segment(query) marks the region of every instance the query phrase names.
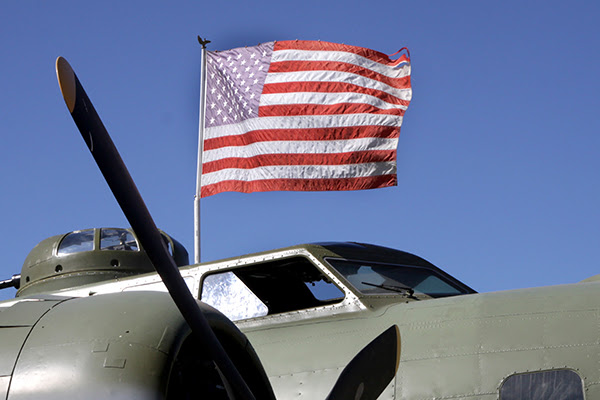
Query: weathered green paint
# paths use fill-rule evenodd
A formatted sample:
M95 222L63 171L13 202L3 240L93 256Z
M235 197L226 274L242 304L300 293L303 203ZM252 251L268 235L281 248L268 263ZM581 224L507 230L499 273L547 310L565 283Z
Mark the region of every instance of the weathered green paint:
M237 325L246 334L261 359L278 399L323 399L349 360L372 339L395 323L399 327L402 345L400 366L396 377L379 399L497 399L502 382L513 373L570 368L582 378L587 399L600 399L600 281L596 280L576 284L479 294L469 289L473 294L435 299L421 296L416 300L392 292L388 295L365 295L354 288L324 261L329 257L417 265L442 271L421 258L407 253L375 246L331 243L323 245L303 245L181 268L193 292L200 297L200 285L206 275L218 271L230 271L287 257L305 257L336 280L349 302L238 321ZM54 292L62 295L85 296L90 292L99 294L91 297L114 303L110 308L118 307L120 301L115 292L145 289L160 290L159 279L155 274L144 274L136 277ZM162 313L156 306L138 303L129 310L141 310L140 321L150 320L153 324ZM93 340L99 346L115 335L102 330L103 321L92 329L98 333ZM68 310L78 304L71 300L48 312L40 322L60 309ZM74 323L68 318L83 313L73 308L59 324L67 326ZM108 365L117 371L124 356L114 356ZM40 339L41 347L51 349L59 345L48 339ZM100 321L108 319L99 309L91 313ZM151 351L148 360L148 366L159 362ZM128 315L123 315L120 324L129 319ZM68 357L77 359L77 354L73 353ZM55 334L60 336L58 327Z
M265 320L263 326L244 330L261 357L279 398L320 398L353 352L358 350L380 331L391 324L398 324L402 339L402 351L400 367L394 384L383 398L409 399L470 398L497 399L499 386L512 373L563 368L573 369L583 378L588 399L598 398L600 346L598 331L600 324L600 284L591 283L473 295L388 305L383 312L367 310L348 316L342 315L316 321L306 320L272 326Z
M76 298L49 296L21 299L0 308L0 397L10 400L45 399L164 399L176 358L190 335L190 330L168 294L159 292L110 293L109 294ZM226 340L237 361L249 368L245 375L251 384L265 386L266 379L262 382L255 371L263 371L245 337L231 323L215 310L202 304L202 310L220 337Z
M187 335L188 329L168 296L161 293L141 293L132 294L118 294L70 299L64 299L60 302L49 300L40 303L56 303L36 321L23 344L12 375L8 399L42 399L141 398L160 398L164 390L169 370L169 351ZM32 303L25 301L16 304L0 314L1 319L5 313L20 309ZM1 341L2 355L11 350L9 342Z

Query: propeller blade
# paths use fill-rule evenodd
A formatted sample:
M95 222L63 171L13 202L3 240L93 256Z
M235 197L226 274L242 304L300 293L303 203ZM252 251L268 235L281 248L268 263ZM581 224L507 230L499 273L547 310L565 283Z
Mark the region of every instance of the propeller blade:
M400 358L400 336L398 327L393 325L376 338L358 353L343 370L326 400L376 400L396 374Z
M56 72L62 94L71 115L99 168L140 242L163 281L175 303L194 334L214 361L220 372L226 379L238 400L251 400L255 399L243 378L224 350L190 292L164 242L140 194L107 131L72 68L64 58L58 57L56 61Z

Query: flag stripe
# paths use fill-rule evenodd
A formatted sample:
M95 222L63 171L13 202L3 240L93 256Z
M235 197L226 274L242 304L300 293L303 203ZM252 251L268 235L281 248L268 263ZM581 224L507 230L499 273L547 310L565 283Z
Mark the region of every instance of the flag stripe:
M279 63L302 64L299 62L304 62L308 65L313 62L318 62L325 65L344 64L358 66L362 68L366 68L383 75L392 77L396 77L402 69L394 64L386 63L385 64L373 61L354 53L333 51L316 51L294 50L282 50L274 49L273 55L271 61L271 65ZM325 68L328 69L336 69L334 68Z
M205 138L208 139L229 135L242 135L252 131L257 131L275 128L278 129L312 129L331 128L379 126L387 127L389 126L400 127L402 122L402 116L396 116L377 114L351 114L345 115L304 116L280 117L270 117L254 118L241 123L225 125L207 128L205 131Z
M294 93L283 93L263 94L258 107L269 106L301 104L330 105L345 103L365 104L380 109L390 109L394 108L405 109L408 107L401 105L389 103L372 95L361 93L341 93L335 92L331 93L325 92L298 92Z
M395 108L386 110L365 104L340 103L338 104L330 105L308 104L269 106L261 106L259 109L259 117L284 116L303 115L307 116L314 115L333 115L345 113L347 114L358 113L368 113L404 116L404 110Z
M331 63L331 65L338 64L354 65L362 68L366 68L380 74L395 78L404 76L409 74L410 68L409 64L405 62L391 61L380 62L374 61L354 52L334 51L310 51L298 49L293 49L279 50L276 44L274 49L271 61L271 65L284 62L294 63L299 65L306 61L308 65L313 62L319 62L326 65ZM342 65L340 65L342 71L346 68ZM327 69L337 69L335 68L324 68Z
M397 153L393 150L377 150L375 151L360 151L348 153L334 154L267 154L256 156L249 158L228 158L206 163L203 165L203 173L205 174L231 168L244 169L250 169L262 166L289 165L336 165L379 162L394 161Z
M205 174L203 174L203 184L208 185L227 180L252 181L271 179L294 179L298 177L302 177L302 179L320 179L324 176L333 179L343 179L355 177L363 177L370 176L387 175L395 173L396 166L394 162L379 162L375 163L367 163L343 165L286 165L262 166L250 169L237 168L225 169Z
M376 62L381 63L389 63L390 61L389 56L380 52L366 48L342 44L319 41L300 41L279 41L275 42L274 49L275 51L288 50L299 50L297 49L312 51L335 51L353 53L357 54ZM402 55L399 59L393 62L401 62L408 61L407 55Z
M245 146L229 147L225 147L213 150L204 151L204 163L227 158L248 158L263 154L331 154L344 153L355 151L394 150L397 144L397 139L365 138L357 138L359 139L341 140L317 141L290 141L262 142L252 143Z
M398 138L399 132L399 128L395 126L380 127L376 126L356 127L358 126L348 126L350 127L307 129L267 129L247 132L241 135L234 135L222 136L205 140L204 145L204 150L207 151L229 146L243 146L256 142L279 141L291 141L295 140L312 141L353 139L370 137L387 138Z
M345 82L321 81L308 81L296 81L271 83L265 84L261 99L270 94L281 93L306 92L346 93L362 93L373 96L392 104L396 104L408 106L410 99L406 98L410 93L410 89L398 89L392 88L386 85L382 85L387 87L378 89Z
M396 174L388 175L339 179L272 179L248 182L235 180L224 181L208 185L202 187L201 192L201 197L207 197L221 192L232 191L246 193L270 191L313 191L336 190L340 191L345 190L361 190L375 188L389 187L397 185Z
M283 74L297 72L301 71L305 72L314 71L337 71L382 82L390 86L397 88L408 87L410 80L410 67L403 68L396 70L387 71L386 75L377 70L373 70L357 65L340 62L296 61L298 62L273 62L268 70L269 74Z

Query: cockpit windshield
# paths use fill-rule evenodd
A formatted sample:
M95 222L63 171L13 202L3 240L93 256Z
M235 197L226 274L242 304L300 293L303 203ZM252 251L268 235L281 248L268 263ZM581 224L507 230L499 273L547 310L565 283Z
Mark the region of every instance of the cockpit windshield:
M372 295L391 294L403 294L407 297L412 297L421 294L436 298L472 293L468 288L461 287L458 282L454 282L430 268L363 261L357 261L341 259L327 258L326 261L339 272L358 290L364 294Z

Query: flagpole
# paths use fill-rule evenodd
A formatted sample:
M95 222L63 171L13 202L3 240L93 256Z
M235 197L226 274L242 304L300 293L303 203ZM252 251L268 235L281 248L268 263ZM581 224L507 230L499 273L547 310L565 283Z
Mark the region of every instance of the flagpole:
M202 169L203 139L204 137L205 110L205 100L206 96L205 92L206 88L206 45L211 41L203 39L198 36L198 42L202 45L201 56L200 94L199 115L198 142L197 173L196 184L196 192L194 200L194 249L195 253L193 262L197 264L201 262L201 238L200 223L201 213L200 204L202 181L201 183Z

